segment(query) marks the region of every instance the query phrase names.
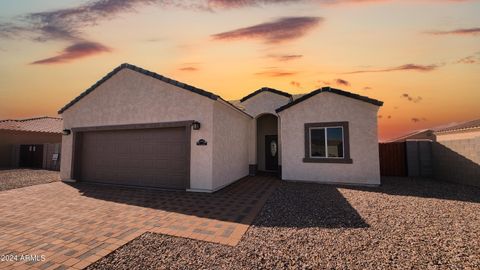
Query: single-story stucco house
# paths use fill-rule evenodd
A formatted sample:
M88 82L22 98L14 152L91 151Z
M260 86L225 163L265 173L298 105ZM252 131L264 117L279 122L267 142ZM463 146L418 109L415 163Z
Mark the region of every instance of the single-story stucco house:
M86 181L113 184L210 192L218 190L248 175L255 174L259 171L276 172L282 179L287 180L366 185L380 185L377 127L377 113L382 102L374 99L327 87L319 89L307 94L294 96L271 88L262 88L237 101L229 102L214 94L129 64L122 64L76 98L59 111L64 120L64 133L62 145L61 179L66 180Z
M52 170L60 170L60 152L62 137L62 119L58 118L45 116L26 119L12 119L0 120L0 168L40 168Z

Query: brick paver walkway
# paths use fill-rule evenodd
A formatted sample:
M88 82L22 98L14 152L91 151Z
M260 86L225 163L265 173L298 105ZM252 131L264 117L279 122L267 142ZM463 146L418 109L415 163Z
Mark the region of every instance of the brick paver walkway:
M0 269L82 269L143 233L148 231L219 243L233 246L237 244L277 184L275 179L267 177L249 177L213 194L133 189L77 183L71 185L59 182L0 192L0 264ZM36 260L19 258L23 255L37 255Z

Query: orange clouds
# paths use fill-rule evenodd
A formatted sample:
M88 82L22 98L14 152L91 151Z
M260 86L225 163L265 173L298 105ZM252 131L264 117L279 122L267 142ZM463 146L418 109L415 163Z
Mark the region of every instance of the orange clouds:
M266 57L274 59L281 62L286 62L299 59L303 57L303 55L284 54L283 54L279 55L269 55Z
M281 77L292 76L298 74L298 72L287 71L277 70L272 70L270 71L258 72L254 74L257 75L269 77Z
M271 22L262 23L248 27L238 29L212 35L213 40L228 40L251 39L257 39L269 44L281 43L282 42L297 39L307 34L307 32L320 24L324 19L320 17L284 17Z
M93 55L105 52L110 52L111 50L107 47L99 43L93 42L88 42L79 42L65 48L59 55L52 57L36 61L30 64L54 64L63 63L71 61L75 59L82 58Z
M446 31L430 31L426 32L427 34L438 35L480 35L480 27L477 27L473 28L468 28L458 29Z
M360 70L349 72L343 73L346 74L350 74L367 73L382 72L403 71L414 71L427 72L435 70L441 66L439 65L434 65L436 64L428 65L409 64L405 64L405 65L395 67L380 69L364 70Z

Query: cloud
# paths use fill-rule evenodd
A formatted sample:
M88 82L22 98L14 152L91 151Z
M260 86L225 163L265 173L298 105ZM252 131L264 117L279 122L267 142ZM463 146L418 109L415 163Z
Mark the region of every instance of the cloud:
M322 80L318 80L317 82L324 85L331 85L331 82Z
M479 59L474 55L470 55L472 56L468 56L460 59L455 63L460 64L474 64L479 62Z
M363 90L371 90L372 88L368 86L364 87L363 86Z
M291 81L290 84L291 85L295 87L301 88L301 83L296 81Z
M123 12L133 12L138 6L165 2L158 0L132 0L128 1L124 0L95 0L74 7L42 12L29 13L20 17L16 24L11 23L0 28L0 35L7 33L11 34L17 34L26 35L40 42L55 40L60 40L77 41L82 38L82 29L88 26L97 25L100 20L108 20Z
M252 26L215 34L211 36L214 40L228 40L251 39L256 39L268 44L274 44L297 39L307 34L311 30L319 25L324 19L320 17L284 17L273 21L259 24Z
M214 8L239 8L249 6L257 6L261 4L270 4L287 3L308 2L313 2L310 0L311 1L299 0L208 0L207 3L209 7Z
M427 121L427 119L425 118L420 118L414 117L410 119L412 120L411 121L415 123L423 121Z
M281 54L279 55L269 55L266 57L282 62L286 62L299 59L303 57L303 55L293 54Z
M426 72L433 71L439 68L442 65L431 64L433 65L426 65L410 64L406 64L404 65L381 69L363 70L359 70L350 72L342 73L345 74L349 74L370 73L385 72L402 71L413 71Z
M301 3L315 3L327 5L353 4L371 4L380 3L391 2L391 0L208 0L207 2L209 7L213 9L217 9L219 8L223 9L228 8L239 8L251 6L257 6L271 4L276 4ZM422 2L463 2L469 0L425 0ZM409 2L419 2L421 1L415 0L410 0ZM403 2L403 0L398 2Z
M190 66L188 67L183 67L178 69L181 71L189 71L193 72L194 71L198 71L199 69L195 67Z
M254 74L256 75L270 77L283 77L292 76L298 74L298 72L291 71L287 71L274 68L268 68L272 70L258 72Z
M406 100L410 101L414 103L419 103L423 98L419 96L418 97L414 97L408 94L409 93L403 93L401 97L406 99Z
M69 62L73 60L86 57L105 52L109 52L112 50L107 47L99 43L93 42L83 41L85 42L79 42L69 46L64 49L59 55L52 57L36 61L30 64L56 64Z
M349 86L351 85L350 82L347 81L343 79L338 78L338 79L335 80L335 82L337 85L344 86Z
M473 28L465 28L452 30L444 31L429 31L425 32L428 34L437 35L480 35L480 27L477 27Z

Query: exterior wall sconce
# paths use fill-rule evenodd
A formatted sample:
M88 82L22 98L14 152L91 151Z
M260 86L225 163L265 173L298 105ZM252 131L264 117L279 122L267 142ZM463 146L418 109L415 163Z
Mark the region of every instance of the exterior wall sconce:
M70 135L71 134L71 130L67 129L64 129L62 132L63 135Z
M203 139L201 139L195 143L199 146L206 146L207 145L207 141Z
M195 120L192 124L193 131L194 130L199 130L201 126L200 122L196 121Z

